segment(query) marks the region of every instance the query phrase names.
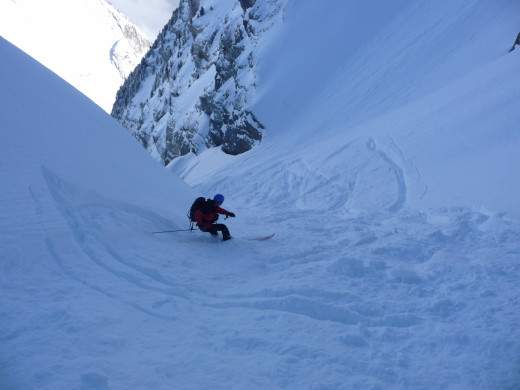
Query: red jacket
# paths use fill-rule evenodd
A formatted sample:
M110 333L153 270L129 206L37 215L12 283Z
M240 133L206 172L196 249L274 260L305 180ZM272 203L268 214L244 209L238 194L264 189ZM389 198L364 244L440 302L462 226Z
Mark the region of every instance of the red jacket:
M203 225L207 229L211 228L212 224L216 221L218 213L224 215L229 216L230 213L226 210L218 206L216 206L214 210L209 212L204 213L200 209L194 212L194 216L196 221L196 225L200 228Z

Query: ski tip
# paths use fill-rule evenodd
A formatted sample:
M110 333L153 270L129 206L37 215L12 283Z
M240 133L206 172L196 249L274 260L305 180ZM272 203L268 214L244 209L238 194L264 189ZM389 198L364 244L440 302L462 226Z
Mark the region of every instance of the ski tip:
M271 234L266 236L262 236L258 237L250 238L250 240L263 241L273 238L275 235L275 233L273 233Z

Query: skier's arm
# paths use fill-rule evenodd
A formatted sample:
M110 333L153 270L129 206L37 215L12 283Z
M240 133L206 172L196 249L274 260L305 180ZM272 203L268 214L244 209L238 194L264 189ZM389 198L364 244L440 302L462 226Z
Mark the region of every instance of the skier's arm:
M228 217L235 217L235 214L224 209L220 207L217 207L216 209L217 213L225 215Z

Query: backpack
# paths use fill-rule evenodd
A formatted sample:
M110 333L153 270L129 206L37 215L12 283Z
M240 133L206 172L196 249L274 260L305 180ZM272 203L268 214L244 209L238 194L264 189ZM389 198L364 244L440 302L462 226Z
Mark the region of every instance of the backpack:
M188 214L189 220L192 222L196 222L195 217L195 215L194 215L196 211L201 209L202 208L206 205L206 199L203 197L198 197L194 202L191 207Z

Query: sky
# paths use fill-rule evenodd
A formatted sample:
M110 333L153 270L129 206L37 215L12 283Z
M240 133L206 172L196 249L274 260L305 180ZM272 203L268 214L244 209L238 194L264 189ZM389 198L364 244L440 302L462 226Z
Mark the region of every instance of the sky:
M172 13L177 7L179 3L179 0L109 0L110 3L127 15L129 19L137 25L148 35L150 39L154 39L170 18Z

